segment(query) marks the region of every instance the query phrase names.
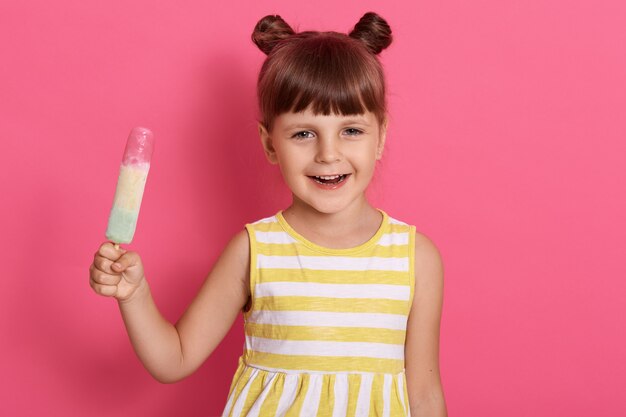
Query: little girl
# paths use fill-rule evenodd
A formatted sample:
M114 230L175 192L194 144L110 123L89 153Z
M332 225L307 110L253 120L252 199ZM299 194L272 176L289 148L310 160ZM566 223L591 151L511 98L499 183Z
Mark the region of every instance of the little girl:
M426 236L368 203L365 193L384 148L387 124L384 74L377 55L391 43L391 31L386 21L374 13L366 13L348 35L332 32L296 32L279 16L266 16L257 23L251 38L267 56L260 72L257 86L260 111L259 134L268 161L278 165L293 197L290 207L247 225L231 239L190 306L174 326L162 317L153 301L139 254L102 243L90 268L90 285L97 294L116 298L133 347L147 370L159 381L168 383L180 380L196 370L223 339L241 310L244 318L245 341L222 416L446 416L446 409L438 366L439 334L443 286L443 270L438 250Z

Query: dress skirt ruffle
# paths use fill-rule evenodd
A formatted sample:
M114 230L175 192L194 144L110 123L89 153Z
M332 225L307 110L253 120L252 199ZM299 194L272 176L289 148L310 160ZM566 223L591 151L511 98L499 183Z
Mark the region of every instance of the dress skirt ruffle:
M403 417L410 416L405 371L396 374L359 372L327 372L273 371L249 365L240 356L239 364L232 381L223 417L342 417Z

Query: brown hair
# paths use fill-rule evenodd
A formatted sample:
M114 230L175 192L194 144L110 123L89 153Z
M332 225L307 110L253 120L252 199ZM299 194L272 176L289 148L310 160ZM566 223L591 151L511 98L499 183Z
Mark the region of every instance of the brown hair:
M382 67L377 57L379 53L390 45L392 40L391 31L386 21L375 13L367 12L348 35L332 31L326 32L308 31L297 33L278 15L268 15L259 20L252 34L252 40L267 56L260 71L257 86L257 94L262 123L270 133L276 116L289 111L297 112L304 111L310 104L314 113L328 115L332 113L344 115L363 114L366 110L374 113L381 126L386 116L385 80Z

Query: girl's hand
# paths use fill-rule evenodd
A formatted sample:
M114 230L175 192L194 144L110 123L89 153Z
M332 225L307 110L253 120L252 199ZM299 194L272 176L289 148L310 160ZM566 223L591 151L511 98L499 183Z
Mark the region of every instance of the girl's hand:
M116 298L119 301L128 301L135 293L138 288L145 283L144 269L139 255L135 252L122 249L115 249L114 245L110 242L104 242L94 256L94 260L89 269L90 273L90 285L97 294L104 296Z

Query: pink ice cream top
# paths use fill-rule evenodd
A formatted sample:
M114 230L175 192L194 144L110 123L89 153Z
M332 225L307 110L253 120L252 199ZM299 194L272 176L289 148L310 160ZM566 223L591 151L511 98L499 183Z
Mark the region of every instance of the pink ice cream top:
M134 127L128 137L122 163L124 165L128 165L149 164L153 152L154 144L154 138L153 134L149 129L141 127Z

